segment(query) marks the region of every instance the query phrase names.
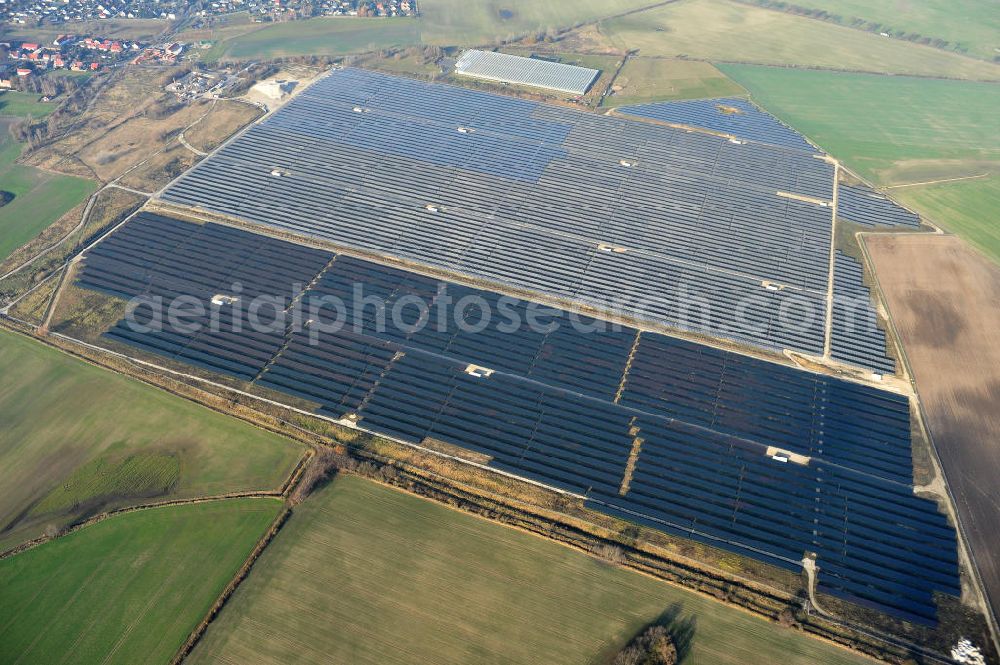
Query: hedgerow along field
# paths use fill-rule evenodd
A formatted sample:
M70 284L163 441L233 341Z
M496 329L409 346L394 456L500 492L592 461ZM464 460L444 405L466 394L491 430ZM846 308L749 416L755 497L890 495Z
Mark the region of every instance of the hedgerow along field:
M728 0L680 0L642 12L603 22L600 30L618 49L638 49L641 56L681 56L718 62L747 62L765 64L821 67L841 70L951 77L965 79L1000 80L1000 65L917 44L882 37L876 34Z
M1000 260L1000 222L996 199L1000 166L1000 124L996 111L1000 106L1000 84L828 72L736 65L719 65L721 70L749 90L756 101L866 178L881 186L893 187L890 193L948 230L965 237L993 258Z
M291 441L115 373L93 366L19 335L0 330L0 423L0 527L0 551L93 512L108 508L170 498L190 498L239 491L279 489L304 451Z
M998 35L1000 31L1000 15L995 4L978 0L922 0L918 2L907 2L902 11L900 4L892 2L885 3L866 0L794 0L796 6L824 10L833 15L839 16L841 24L850 25L852 18L859 18L872 24L878 23L877 33L884 31L894 35L901 31L908 34L916 33L924 37L947 40L949 45L942 47L949 51L957 46L967 49L969 55L991 60L997 55Z
M355 476L341 476L297 508L192 654L191 663L377 663L606 663L637 631L666 612L674 616L671 625L681 644L693 629L686 665L815 665L844 665L870 662L858 655L780 627L711 599L614 566L566 547Z
M13 140L8 131L9 121L5 122L0 117L0 190L14 196L0 208L0 263L14 251L82 202L98 188L95 182L82 178L56 174L16 163L24 146ZM8 113L8 107L0 108L0 113ZM44 115L50 111L46 109L38 113ZM10 93L2 93L1 100Z
M147 509L115 516L0 562L0 663L168 663L206 613L276 517L282 505L278 499L239 499Z

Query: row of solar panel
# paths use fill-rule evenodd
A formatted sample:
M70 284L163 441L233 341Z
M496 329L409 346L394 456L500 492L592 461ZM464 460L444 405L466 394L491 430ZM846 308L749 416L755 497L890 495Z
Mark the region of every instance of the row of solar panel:
M644 334L638 347L621 396L622 405L677 418L729 434L768 443L802 455L821 457L835 463L908 484L913 476L910 449L909 404L907 398L856 384L847 384L818 375L671 338Z
M823 455L836 462L907 482L910 476L908 405L904 398L672 338L646 333L637 344L637 330L466 287L341 255L331 263L332 254L288 245L305 256L299 261L277 241L267 240L267 252L248 253L242 245L219 244L219 235L262 237L212 224L194 225L143 213L91 253L81 279L84 284L131 297L143 292L168 297L191 293L203 299L236 291L231 281L240 276L225 268L227 258L216 259L214 252L229 251L243 264L257 257L262 262L239 290L245 302L276 289L284 307L292 296L294 284L313 284L298 303L303 315L327 326L332 315L348 330L607 399L620 398L623 405L652 413L661 413L808 455ZM241 378L255 377L282 343L284 324L261 333L252 326L247 311L208 307L195 322L201 328L188 344L185 335L169 328L152 334L149 339L180 358L215 347L231 372L239 361ZM238 346L242 330L255 348L240 358ZM324 311L324 300L333 295L344 311ZM320 347L326 340L319 325L309 332ZM111 334L131 339L124 321ZM417 306L399 307L409 296L418 296ZM317 280L314 275L324 264L328 267ZM382 306L364 304L375 296ZM416 327L423 307L424 325Z
M466 89L354 69L342 69L309 87L269 122L283 123L293 118L314 128L324 126L324 115L346 109L361 115L370 113L398 118L404 117L423 125L438 125L503 136L508 139L534 141L566 147L577 153L623 157L639 157L636 150L648 150L655 163L650 167L673 170L672 159L684 160L678 167L690 172L704 172L697 164L712 167L703 175L711 175L717 166L738 169L747 178L764 186L827 199L833 198L830 166L805 154L792 154L761 144L741 146L704 134L693 134L608 115L601 116L561 106L548 105ZM753 174L753 167L771 166ZM800 190L796 183L809 188Z
M864 185L852 186L841 184L838 187L837 216L845 220L869 227L881 226L914 228L919 228L920 220L918 215L897 204L890 199Z
M223 182L224 197L245 204L242 210L219 210L227 213L262 214L270 200L284 201L298 196L307 212L306 225L317 225L349 215L338 206L393 206L411 214L431 203L452 221L466 222L474 232L486 221L523 225L585 241L591 245L604 242L766 277L785 283L822 290L826 279L824 252L828 252L831 215L827 209L730 182L716 183L683 175L668 179L636 168L626 171L616 162L599 164L566 160L553 161L534 188L504 188L484 177L471 177L446 167L431 168L409 159L381 157L376 153L335 142L325 144L314 137L306 140L298 133L256 128L217 156L218 163L205 167L201 176ZM191 191L183 181L168 195L195 204L200 190ZM353 170L338 172L329 170L330 160L352 164ZM279 179L271 174L277 166L285 174ZM253 189L258 201L245 201ZM517 153L526 163L534 159ZM366 174L360 183L356 174ZM413 174L399 179L401 172Z
M280 215L286 229L309 235L319 235L348 245L454 270L456 265L441 261L441 256L458 256L457 271L520 289L530 289L585 302L606 311L613 310L649 321L745 342L756 346L821 351L823 346L825 309L824 296L814 291L764 289L759 280L635 252L602 251L598 246L570 239L557 239L529 228L479 221L464 233L472 244L462 249L462 224L458 216L405 207L359 207L341 202L335 223L303 222L303 210L271 206L268 213L274 220ZM230 214L252 218L254 208L268 207L267 201L256 197L251 201L231 204ZM219 191L213 208L221 211L225 191ZM192 203L201 199L195 194Z
M738 98L709 99L654 103L620 107L618 111L627 115L658 121L708 129L744 139L811 152L818 152L802 135L783 124L771 115L744 99Z
M824 207L774 196L780 190L832 198L832 167L810 156L760 145L735 145L718 138L538 105L487 94L344 69L312 86L282 110L188 174L164 194L168 201L194 206L526 288L605 304L622 291L655 300L648 318L689 328L678 314L678 298L663 299L662 292L682 280L696 302L707 301L721 319L709 332L760 345L815 351L822 347L822 322L794 331L775 324L780 307L789 295L759 295L762 280L810 288L809 301L826 289L825 259L830 241L830 214ZM738 304L747 301L760 328L726 318ZM595 256L601 243L630 248L612 259ZM505 177L521 169L538 172L537 183ZM619 273L646 273L645 280L619 279ZM665 281L650 283L650 273Z
M888 356L886 348L886 333L878 324L869 288L864 284L864 272L862 264L852 257L838 250L835 258L834 295L831 332L831 356L836 359L870 369L881 374L894 374L896 369L895 360Z

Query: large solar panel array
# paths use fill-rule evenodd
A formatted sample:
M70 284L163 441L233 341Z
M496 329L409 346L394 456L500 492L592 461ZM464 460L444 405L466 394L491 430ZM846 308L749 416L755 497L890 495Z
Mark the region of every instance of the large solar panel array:
M818 151L802 135L785 125L768 113L760 109L747 100L739 98L710 99L652 103L620 107L617 111L624 114L663 122L713 130L743 139L810 152Z
M870 369L882 374L895 374L895 360L887 356L885 331L879 327L869 288L864 284L864 270L861 262L838 250L835 257L834 296L831 332L831 356L836 359Z
M567 312L552 311L540 322L562 321L557 330L536 330L529 326L502 327L510 317L490 318L478 333L461 329L453 316L438 319L450 296L456 305L469 295L501 311L499 296L358 259L309 249L213 224L201 226L143 214L89 252L78 278L81 285L127 296L190 294L203 303L233 291L231 279L245 280L241 298L276 290L280 305L302 304L310 322L301 330L281 328L262 339L251 327L207 337L196 332L133 333L120 323L108 336L151 352L197 364L311 401L319 413L336 418L355 413L362 427L417 444L437 440L487 455L489 466L587 497L593 508L795 570L806 551L818 554L819 589L913 621L934 622L933 592L958 593L955 534L934 503L912 494L908 399L888 392L627 327L589 334L567 324ZM381 327L376 306L354 307L372 294L380 297L390 312L412 295L427 303L428 328L409 327L423 319L418 307L398 307L401 322ZM234 303L224 301L206 308L222 321L250 322ZM317 307L336 296L346 312L343 329L331 329L333 311ZM465 324L484 324L481 307L461 310ZM509 303L509 311L525 321L532 303ZM306 288L299 299L285 296L296 282ZM776 459L779 454L804 456L805 464ZM599 322L584 318L577 325L593 326Z
M586 93L600 73L598 70L543 60L487 51L471 49L464 51L456 62L455 73L465 76L504 83L510 83L548 89L581 95Z
M838 188L837 217L868 227L882 226L912 228L919 228L920 220L918 215L897 204L887 197L864 185L852 186L840 184Z
M721 138L474 91L345 68L317 82L274 115L190 171L167 190L164 199L389 256L398 257L496 283L562 297L655 322L742 341L759 347L822 351L832 214L829 207L781 196L779 192L826 201L832 199L833 167L812 155L753 143L739 145Z
M218 295L238 297L247 302L261 295L278 297L281 310L289 305L295 284L306 286L332 257L327 253L214 224L198 225L144 212L88 252L86 266L77 280L83 286L127 299L139 297L162 298L167 305L180 296L191 297L203 305L200 315L184 317L183 322L198 330L186 333L184 327L169 325L166 312L161 312L159 326L153 319L150 305L136 308L133 321L154 330L138 332L124 319L106 335L118 341L141 346L161 355L247 380L254 378L284 344L284 330L254 332L248 309L213 306L210 301ZM262 320L273 315L273 308L259 312Z

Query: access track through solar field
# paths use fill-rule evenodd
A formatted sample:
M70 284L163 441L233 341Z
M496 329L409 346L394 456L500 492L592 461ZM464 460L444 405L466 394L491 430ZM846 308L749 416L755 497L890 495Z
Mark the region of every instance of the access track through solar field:
M912 493L909 399L891 392L638 329L621 326L349 256L313 249L215 224L195 224L143 212L86 254L77 284L121 297L170 300L182 294L202 312L192 319L209 330L177 326L144 305L105 333L116 342L232 377L311 404L317 414L336 420L351 417L363 429L415 445L442 442L474 451L492 468L580 496L594 509L794 570L808 552L817 555L819 589L915 622L935 622L934 593L959 594L956 535L935 503Z

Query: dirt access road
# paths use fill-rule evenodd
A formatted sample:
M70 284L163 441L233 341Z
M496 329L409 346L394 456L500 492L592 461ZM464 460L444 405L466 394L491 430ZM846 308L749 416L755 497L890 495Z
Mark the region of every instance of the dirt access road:
M866 246L911 367L924 412L961 519L982 576L994 616L1000 615L1000 267L976 252L955 236L929 235L867 236Z

